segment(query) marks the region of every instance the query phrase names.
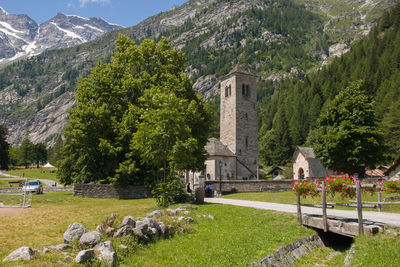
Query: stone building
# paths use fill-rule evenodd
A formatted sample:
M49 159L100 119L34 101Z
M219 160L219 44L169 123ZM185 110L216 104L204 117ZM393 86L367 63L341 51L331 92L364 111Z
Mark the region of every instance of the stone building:
M307 147L303 147L297 146L292 158L293 166L293 176L295 180L299 179L303 179L322 178L327 176L328 172L322 165L319 159L316 158L313 148Z
M211 138L205 148L209 155L208 159L205 163L205 170L200 173L187 172L186 176L186 182L191 184L192 189L201 185L201 179L208 180L254 180L258 179L258 136L257 113L257 86L256 88L257 77L237 65L231 72L221 78L220 89L221 102L220 115L220 140Z
M396 180L400 179L400 158L398 158L394 163L394 164L387 169L384 173L388 178L392 180Z

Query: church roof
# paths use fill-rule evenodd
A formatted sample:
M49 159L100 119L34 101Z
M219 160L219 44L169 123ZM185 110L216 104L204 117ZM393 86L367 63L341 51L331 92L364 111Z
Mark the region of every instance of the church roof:
M229 77L234 74L240 74L249 75L254 77L258 77L257 76L249 72L240 65L238 64L226 75L221 77L221 80L223 80Z
M205 147L205 149L210 156L229 156L234 157L235 155L229 148L216 138L210 138L208 141L208 142Z
M307 159L315 159L315 156L314 149L310 147L305 147L297 146L295 152L294 152L292 160L295 161L298 155L298 153L300 153Z

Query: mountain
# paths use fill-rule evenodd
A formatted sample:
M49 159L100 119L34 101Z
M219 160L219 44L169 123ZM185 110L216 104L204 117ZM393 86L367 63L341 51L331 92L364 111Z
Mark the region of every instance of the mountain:
M74 96L78 79L87 76L90 70L99 60L108 61L115 45L115 40L120 32L138 42L146 38L158 40L163 35L170 39L171 43L187 55L187 73L194 82L194 88L208 97L215 95L218 91L218 77L225 74L235 65L239 63L259 76L259 106L268 104L281 81L291 77L302 78L309 72L319 68L331 60L333 55L338 55L347 50L352 42L363 37L375 23L380 13L394 3L390 0L318 0L255 0L251 1L241 0L191 0L181 6L149 18L133 27L107 33L96 40L66 49L48 50L35 57L13 63L0 71L0 122L8 127L10 135L8 140L13 144L19 144L24 133L29 130L32 142L45 142L49 145L54 144L55 139L62 131L68 118L66 111L74 105Z
M341 57L335 59L328 65L315 72L311 73L304 79L282 81L279 88L273 96L264 98L259 108L261 116L260 121L260 156L267 165L278 165L287 163L290 159L296 146L302 145L312 138L312 130L317 127L317 120L320 114L339 92L355 81L363 80L363 88L374 100L374 107L378 124L383 135L385 164L390 164L399 157L400 153L400 54L400 4L396 4L392 9L384 12L377 25L373 27L368 36L354 43L351 47L350 51ZM276 140L280 138L280 142L273 143L269 140ZM287 151L287 153L277 154L277 151Z
M85 18L73 15L67 15L60 13L53 18L39 25L33 20L26 15L20 15L8 14L4 9L0 7L0 64L12 61L18 58L31 56L39 54L47 49L53 49L69 47L84 43L96 39L107 32L123 28L120 26L111 24L100 18Z

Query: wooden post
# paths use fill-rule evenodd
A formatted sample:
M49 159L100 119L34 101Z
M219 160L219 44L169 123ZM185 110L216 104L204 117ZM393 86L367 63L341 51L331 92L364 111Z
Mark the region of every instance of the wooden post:
M363 235L363 224L362 209L361 192L361 187L359 178L357 178L356 183L356 191L357 205L358 219L358 223L359 235Z
M378 196L378 202L381 202L381 189L379 189ZM378 204L378 211L381 212L382 206L381 204Z
M325 179L322 183L322 210L323 222L324 232L327 232L328 230L327 220L326 199L326 191L325 184L326 186Z
M297 193L297 211L298 221L300 224L301 226L302 224L302 218L301 209L300 194Z

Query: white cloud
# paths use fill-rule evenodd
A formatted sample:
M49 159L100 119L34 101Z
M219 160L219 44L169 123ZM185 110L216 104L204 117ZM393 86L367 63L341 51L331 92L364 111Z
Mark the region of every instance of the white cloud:
M111 0L79 0L80 6L80 7L84 8L82 7L85 7L86 4L91 3L95 3L110 4Z

